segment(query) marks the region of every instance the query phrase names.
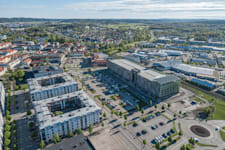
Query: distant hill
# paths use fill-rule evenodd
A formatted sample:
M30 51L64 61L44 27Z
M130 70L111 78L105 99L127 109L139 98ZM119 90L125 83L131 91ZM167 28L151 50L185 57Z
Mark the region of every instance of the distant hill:
M93 22L110 23L120 22L127 23L146 23L144 24L153 23L168 23L181 22L202 23L221 24L225 24L225 20L216 20L198 19L55 19L37 18L0 18L0 23L13 22L48 22L52 21L65 22Z

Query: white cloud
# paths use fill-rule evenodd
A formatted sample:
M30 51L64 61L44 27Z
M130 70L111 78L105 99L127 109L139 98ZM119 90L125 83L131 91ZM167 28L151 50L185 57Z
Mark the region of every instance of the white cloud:
M225 2L214 1L208 2L201 1L199 2L182 2L178 1L173 3L167 3L161 0L117 0L113 1L109 1L105 2L103 1L99 1L79 2L70 4L65 6L66 9L80 10L95 11L107 11L107 10L111 11L115 10L116 11L123 10L127 11L140 12L157 11L167 11L165 10L172 11L190 11L195 10L199 11L204 10L225 10Z

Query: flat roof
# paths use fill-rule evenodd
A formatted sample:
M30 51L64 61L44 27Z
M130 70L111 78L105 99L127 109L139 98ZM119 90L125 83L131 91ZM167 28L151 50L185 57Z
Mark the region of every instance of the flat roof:
M202 74L207 75L214 76L214 72L215 72L213 69L198 67L185 64L178 64L172 67L174 68L188 72L190 72L198 74Z
M66 73L58 73L60 74L55 74L47 76L34 78L30 79L28 79L28 83L30 91L30 93L32 93L45 90L52 89L55 87L66 86L74 84L78 84L73 80L73 78ZM41 86L38 81L52 78L56 78L54 77L62 77L65 81L66 82L51 85L47 86Z
M100 110L100 109L96 104L93 99L88 96L84 91L79 91L71 93L67 94L63 94L65 95L50 98L39 101L35 101L33 102L35 113L36 111L36 116L39 124L39 128L42 129L43 129L48 126L53 126L53 125L58 123L62 123L71 119L85 115L92 112ZM55 102L70 98L74 97L76 96L80 97L79 98L85 106L85 107L68 112L61 115L55 116L53 116L53 112L50 111L47 105L47 104L51 103L55 103Z
M126 68L126 69L131 71L133 69L144 70L145 68L133 62L129 61L125 59L115 59L113 60L109 60L112 62L124 68Z
M55 144L49 147L47 147L43 150L95 150L95 149L87 137L86 137L82 134L78 135L77 135L70 138L62 141L62 142Z
M110 61L130 71L133 69L137 69L141 71L140 72L139 74L143 77L149 80L154 80L159 78L166 77L166 75L159 73L155 71L151 70L148 69L148 70L144 67L140 65L125 59L115 59Z

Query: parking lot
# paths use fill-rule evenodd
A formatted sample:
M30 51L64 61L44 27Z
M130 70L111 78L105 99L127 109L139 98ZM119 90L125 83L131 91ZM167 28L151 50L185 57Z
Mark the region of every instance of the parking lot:
M87 79L84 81L84 85L90 90L96 92L96 94L100 94L101 99L110 107L113 109L120 111L127 111L134 110L138 104L139 100L134 97L128 92L126 90L127 86L123 84L119 81L112 78L107 72L101 71L101 73L97 72L94 73L94 77L85 78Z
M161 140L162 140L175 133L173 132L175 131L170 132L171 129L173 129L173 120L170 121L161 115L151 111L152 113L147 116L150 116L145 119L141 120L140 118L132 120L136 120L134 124L133 122L130 126L129 124L129 128L132 128L133 131L136 135L136 137L141 137L142 139L146 139L149 144L153 144L153 145L160 141L152 141L158 137L161 137ZM162 136L163 135L165 136Z

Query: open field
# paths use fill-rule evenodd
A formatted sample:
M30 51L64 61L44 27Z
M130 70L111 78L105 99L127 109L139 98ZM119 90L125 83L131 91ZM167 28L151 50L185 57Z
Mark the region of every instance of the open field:
M201 91L200 91L197 89L192 88L192 87L185 86L183 87L195 93L195 95L196 95L202 98L207 100L208 102L216 104L215 105L215 110L212 116L212 119L215 120L225 120L225 101L222 100L214 97Z

